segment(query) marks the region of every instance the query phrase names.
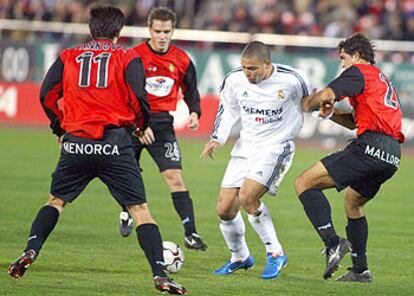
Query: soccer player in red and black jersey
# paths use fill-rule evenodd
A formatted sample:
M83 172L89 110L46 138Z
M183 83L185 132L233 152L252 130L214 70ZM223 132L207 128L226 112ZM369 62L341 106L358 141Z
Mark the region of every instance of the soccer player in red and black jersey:
M321 117L329 118L335 122L350 129L357 129L357 137L345 149L330 155L315 164L296 179L295 187L306 214L326 246L326 268L323 275L326 280L336 271L342 258L350 251L353 264L348 273L336 280L344 282L372 282L372 276L367 264L366 249L368 234L368 227L363 208L366 203L374 198L383 183L394 175L399 166L401 154L400 144L404 142L404 136L402 132L402 113L397 94L391 82L375 65L375 56L372 44L363 34L357 33L340 42L338 47L342 66L345 70L324 89L316 93L315 91L303 101L303 108L309 111L318 109ZM321 190L334 187L339 191L346 188L344 200L345 210L348 221L346 228L347 239L337 236L332 222L330 204ZM354 113L344 113L334 108L335 101L339 101L348 96Z
M134 139L134 148L138 162L145 147L155 162L169 187L174 206L183 224L185 233L184 242L189 249L204 250L208 247L197 233L192 200L183 180L181 155L173 127L173 118L169 112L176 110L177 102L180 97L180 89L183 94L183 98L189 109L188 127L192 130L196 130L199 126L200 108L200 97L197 87L196 74L194 65L187 54L182 50L170 44L176 21L176 16L174 12L166 8L161 7L152 9L148 17L149 34L151 38L133 48L143 62L146 76L146 89L151 110L149 126L141 140ZM124 209L120 216L121 220L120 231L123 236L129 235L131 229L128 225L128 214Z
M61 154L57 167L52 176L50 195L47 204L41 208L32 224L28 241L23 253L16 261L9 266L9 274L16 279L20 278L37 257L45 241L56 225L59 217L67 204L75 200L91 180L98 178L107 185L111 193L118 203L126 206L137 225L136 230L138 241L144 252L152 269L156 289L174 294L186 294L185 288L169 279L165 273L161 236L157 225L152 217L146 202L145 192L139 168L133 153L130 132L132 126L138 127L137 136L142 138L148 126L149 108L144 87L145 80L144 71L141 60L131 51L127 51L116 45L121 30L124 24L124 15L118 8L110 6L91 8L89 26L93 40L62 51L48 72L42 84L40 96L42 105L50 121L53 133L57 135L61 150ZM63 111L57 106L60 99L63 104Z

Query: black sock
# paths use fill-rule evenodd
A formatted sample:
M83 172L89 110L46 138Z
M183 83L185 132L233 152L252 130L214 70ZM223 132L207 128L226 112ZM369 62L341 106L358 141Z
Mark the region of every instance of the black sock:
M172 192L171 194L174 206L182 221L185 231L185 235L188 236L193 233L197 233L196 230L194 215L193 204L188 191L182 192Z
M145 254L153 272L153 276L157 276L166 277L164 269L164 262L162 245L162 241L158 226L155 224L140 224L136 229L137 236L139 243Z
M339 240L333 225L331 217L331 210L330 205L327 199L321 190L315 189L309 189L301 194L299 198L309 219L318 233L321 238L324 242L327 247L332 247L338 244Z
M56 208L52 206L46 205L40 209L37 215L32 224L29 237L25 251L30 250L34 250L36 253L38 255L42 246L54 228L58 221L59 216L59 212Z
M367 262L366 252L366 248L368 237L368 225L365 216L355 219L348 218L348 224L346 227L347 236L348 240L352 243L352 251L351 256L353 264L353 270L358 273L360 273L368 269Z

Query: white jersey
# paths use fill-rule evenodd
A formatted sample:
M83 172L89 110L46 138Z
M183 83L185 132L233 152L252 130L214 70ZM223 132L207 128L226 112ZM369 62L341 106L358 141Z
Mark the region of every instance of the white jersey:
M240 138L233 150L232 156L236 150L250 149L245 145L260 149L264 149L293 139L299 132L303 124L303 115L301 107L301 99L310 94L312 87L309 78L301 71L285 65L273 64L274 70L271 76L257 84L250 83L244 74L242 68L235 69L226 76L220 88L220 103L211 138L223 144L227 141L233 125L240 119L241 123Z

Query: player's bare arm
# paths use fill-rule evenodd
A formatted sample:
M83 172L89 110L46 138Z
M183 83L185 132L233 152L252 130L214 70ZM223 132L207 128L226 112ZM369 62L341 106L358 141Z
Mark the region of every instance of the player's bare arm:
M335 99L335 94L331 88L328 87L324 89L318 92L317 92L315 88L310 95L303 98L301 103L302 109L303 111L307 112L314 111L320 109L322 105L326 105L327 108L332 107Z
M212 160L214 152L222 145L220 143L214 140L211 140L207 143L206 143L204 148L200 156L201 159L207 159L207 157L210 157Z
M319 115L317 115L321 118L324 118L332 120L334 122L351 130L355 129L356 127L354 116L352 113L336 108L334 108L334 105L329 103L325 103L321 102L320 104Z
M191 112L188 119L188 125L187 125L190 130L194 131L198 129L199 127L199 117L197 113L195 112Z
M344 113L337 109L335 109L333 114L330 120L351 130L354 130L356 127L356 125L354 117L352 113Z

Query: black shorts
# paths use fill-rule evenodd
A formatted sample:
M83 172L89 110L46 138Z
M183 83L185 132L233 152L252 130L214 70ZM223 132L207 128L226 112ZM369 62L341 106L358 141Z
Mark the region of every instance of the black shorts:
M146 148L158 167L160 172L162 172L168 169L182 169L181 154L178 143L176 137L172 122L150 122L149 126L152 130L154 134L155 140L151 145L145 145L141 144L139 140L134 136L132 140L133 145L133 149L138 162L139 162L141 155L143 149Z
M393 138L384 134L372 132L366 132L353 140L347 145L345 149L334 153L320 160L336 183L336 189L340 191L349 186L366 198L373 198L385 181L392 177L399 167L401 154L400 144Z
M63 138L63 144L59 161L56 170L52 175L51 194L67 202L72 202L85 188L91 180L97 177L106 184L110 192L117 201L122 205L134 205L141 204L146 202L144 186L139 169L138 165L134 156L130 139L130 133L123 128L106 129L102 140L94 140L86 138L82 138L66 133Z

